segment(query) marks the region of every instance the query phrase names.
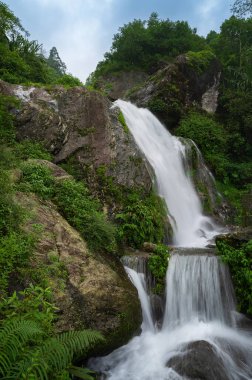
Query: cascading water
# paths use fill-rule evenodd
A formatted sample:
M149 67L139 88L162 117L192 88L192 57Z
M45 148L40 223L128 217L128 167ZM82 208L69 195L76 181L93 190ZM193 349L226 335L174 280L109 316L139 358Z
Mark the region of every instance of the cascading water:
M150 307L145 303L149 301L142 280L134 270L126 269L138 290L143 310L143 329L141 335L134 338L126 345L116 350L106 357L93 359L89 363L90 367L102 373L102 379L115 380L181 380L190 379L190 371L197 375L197 379L212 380L252 380L252 346L251 333L235 328L233 315L235 303L232 294L232 287L228 272L215 256L184 256L175 254L171 257L167 274L167 300L166 311L163 325L160 331L154 330L154 324L150 322ZM180 365L190 359L189 370ZM192 350L196 346L196 353Z
M176 248L170 259L166 281L166 306L163 324L160 330L155 329L144 274L137 274L133 269L126 269L138 292L142 307L143 321L141 335L135 337L127 344L105 357L91 359L88 366L101 373L101 379L112 380L186 380L194 379L215 380L252 380L252 333L236 327L236 316L232 285L228 270L210 250L196 249ZM180 141L171 135L148 110L138 109L134 106L122 101L115 102L123 112L127 123L137 143L153 167L156 175L159 192L166 200L175 234L175 242L178 246L197 247L205 246L209 238L218 232L211 219L203 216L199 199L189 178L185 174L182 160L184 148ZM212 226L213 231L207 228L208 223Z
M178 246L194 247L205 246L212 237L218 233L218 229L210 218L203 215L200 200L195 190L190 177L186 175L183 163L183 158L185 158L185 148L179 139L171 135L166 129L149 110L138 108L132 104L121 100L114 102L123 112L127 125L134 137L138 145L154 169L159 193L165 199L169 213L169 217L174 233L174 244Z
M145 280L145 277L143 273L138 273L132 269L127 267L125 267L125 269L129 276L131 280L137 289L139 297L141 304L143 319L142 325L141 327L143 332L146 331L154 331L154 325L152 316L150 303Z

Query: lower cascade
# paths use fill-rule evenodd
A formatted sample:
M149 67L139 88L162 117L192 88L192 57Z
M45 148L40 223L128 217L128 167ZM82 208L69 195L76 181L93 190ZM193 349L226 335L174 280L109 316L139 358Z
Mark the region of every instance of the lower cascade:
M107 356L90 360L89 366L101 374L101 379L118 380L168 380L194 379L217 380L248 380L252 378L252 334L248 331L236 326L239 315L235 311L235 304L232 287L227 269L216 256L186 255L173 254L170 260L167 275L166 309L163 324L160 330L156 328L151 313L150 299L146 291L146 285L143 274L126 267L127 272L137 289L141 303L143 318L141 335L135 337L126 345L116 350Z
M88 366L96 371L102 380L188 380L192 379L203 380L252 380L252 332L241 325L242 316L235 311L236 306L232 284L228 269L215 255L213 250L204 248L212 237L218 233L219 229L210 217L204 216L199 198L190 179L186 174L183 163L184 155L184 148L180 140L171 135L148 110L141 109L120 100L116 102L124 114L127 124L140 148L154 169L159 193L165 199L174 233L174 248L170 259L166 277L166 292L162 323L156 323L149 292L151 279L148 275L145 261L134 258L127 258L123 260L127 273L137 289L142 309L143 318L140 335L135 337L128 343L104 357L90 359Z

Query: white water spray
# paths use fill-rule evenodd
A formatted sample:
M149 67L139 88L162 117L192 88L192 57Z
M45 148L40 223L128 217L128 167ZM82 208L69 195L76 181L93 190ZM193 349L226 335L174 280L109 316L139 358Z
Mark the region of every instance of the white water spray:
M150 308L146 303L149 299L142 281L134 270L127 269L133 282L138 289L144 320L143 324L144 328L140 336L135 337L126 345L116 350L106 357L93 359L89 363L90 367L102 373L102 379L111 380L184 380L190 378L190 369L194 373L198 370L198 378L203 378L207 380L252 380L252 337L250 332L235 328L232 316L234 312L234 300L232 294L232 287L229 276L224 265L220 263L217 257L199 256L185 256L173 255L170 260L167 278L167 304L163 327L159 332L153 328L153 322L149 324ZM189 363L189 369L183 366L187 359Z
M200 200L195 190L190 177L186 175L183 163L183 157L185 160L185 148L178 138L171 135L166 129L150 111L142 108L138 108L132 104L121 100L114 102L123 112L127 125L135 139L138 145L154 169L158 188L158 192L165 200L169 213L169 217L174 233L174 244L178 246L191 247L196 247L205 246L213 236L217 234L217 228L211 219L203 215Z

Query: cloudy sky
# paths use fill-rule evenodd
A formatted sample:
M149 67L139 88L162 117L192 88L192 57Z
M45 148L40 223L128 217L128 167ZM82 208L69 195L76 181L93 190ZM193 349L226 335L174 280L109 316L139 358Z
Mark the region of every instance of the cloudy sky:
M31 38L43 43L45 50L49 51L52 46L56 46L61 58L66 64L69 72L83 80L95 69L96 65L103 57L104 53L110 49L113 35L117 32L119 27L135 18L147 19L153 10L158 13L161 19L180 20L187 20L191 27L196 27L200 35L205 35L211 30L218 31L221 24L226 18L230 17L230 5L234 2L230 0L3 0L21 21L26 30L30 32Z

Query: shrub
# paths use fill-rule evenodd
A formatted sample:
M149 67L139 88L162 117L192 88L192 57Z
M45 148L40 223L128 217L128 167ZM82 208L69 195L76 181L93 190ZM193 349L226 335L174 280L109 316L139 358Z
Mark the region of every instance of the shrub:
M14 107L18 107L16 106L20 103L14 98L9 96L6 96L0 95L0 144L9 144L14 142L15 138L15 129L13 123L13 116L10 112L10 110Z
M70 74L65 74L61 76L60 77L56 82L56 84L64 85L64 86L68 87L83 86L83 83L77 78Z
M189 65L193 67L198 73L199 74L201 74L205 72L209 66L209 65L216 57L212 52L211 50L202 50L197 52L189 51L186 55L189 61Z
M157 195L152 194L143 198L140 193L136 192L131 194L126 198L124 207L121 212L116 215L116 219L119 223L119 228L118 232L120 240L127 245L138 248L142 246L144 242L149 241L147 242L159 243L163 241L164 237L164 228L166 217L166 211L162 200Z
M56 184L56 194L54 200L62 214L63 214L72 226L76 228L87 242L90 248L95 251L102 251L115 252L116 248L115 233L115 228L111 223L107 221L105 216L101 210L100 204L95 200L91 198L87 189L83 183L72 180L67 180Z
M14 144L16 145L13 147L15 154L18 158L22 160L33 159L42 159L50 161L52 160L52 156L40 143L28 140L24 140L24 141Z
M148 266L153 276L155 277L156 283L154 291L155 292L159 294L163 292L164 290L165 284L165 280L168 264L170 255L168 247L162 244L159 244L155 249L154 254L152 254L150 258L148 260Z
M252 315L252 255L251 257L252 240L245 244L240 245L240 247L235 248L231 246L228 242L217 240L217 248L222 260L229 265L230 270L233 282L238 303L238 310L243 313L246 313Z
M34 192L44 199L51 199L57 205L60 212L72 226L76 228L87 242L89 247L95 251L100 251L115 252L116 248L115 232L115 228L106 218L101 209L100 203L92 198L84 183L73 180L66 180L57 183L52 176L50 169L40 164L29 162L22 165L23 173L21 182L18 186L19 191Z
M54 180L51 173L51 170L47 167L41 164L34 162L27 162L21 165L22 173L22 178L21 183L19 186L19 190L24 191L37 193L41 198L46 199L51 199L54 193Z

